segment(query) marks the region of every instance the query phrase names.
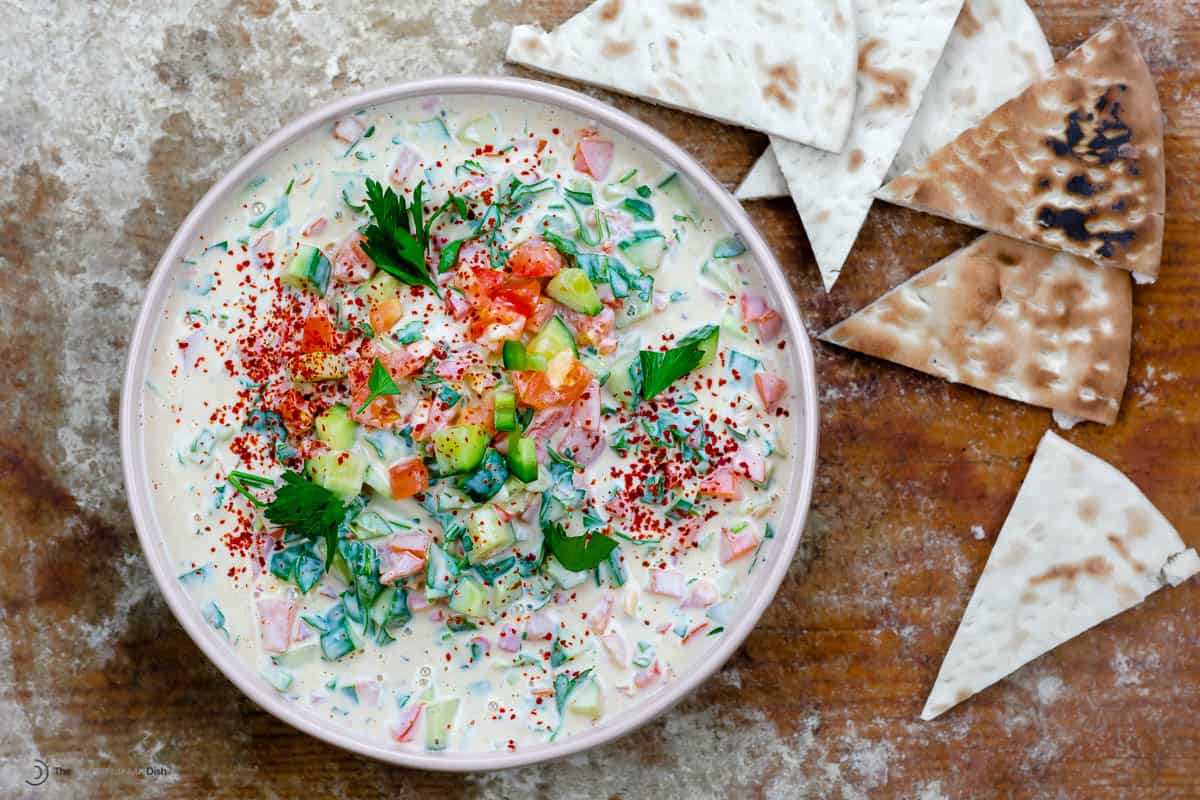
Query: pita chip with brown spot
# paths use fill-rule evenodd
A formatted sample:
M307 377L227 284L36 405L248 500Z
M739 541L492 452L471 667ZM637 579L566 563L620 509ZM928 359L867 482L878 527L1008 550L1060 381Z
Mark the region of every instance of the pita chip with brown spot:
M872 205L874 197L913 120L963 4L963 0L855 0L855 22L858 38L858 87L853 121L842 153L832 154L772 135L771 147L807 234L827 292L836 282Z
M926 161L888 183L876 195L883 200L1091 259L1099 264L1129 270L1142 282L1156 279L1161 259L1165 204L1165 186L1162 113L1153 79L1129 31L1117 21L1096 33L1041 78L932 155Z
M1077 256L1045 249L994 234L988 234L944 258L821 335L826 341L1025 403L1046 407L1070 416L1110 424L1116 419L1127 379L1131 343L1132 303L1129 274L1098 266Z
M851 0L785 0L781 2L726 0L687 2L676 0L599 0L548 34L536 25L518 25L512 30L506 60L538 70L832 151L841 150L848 132L855 101L855 17Z
M944 660L921 717L929 721L1059 645L1139 603L1164 585L1175 585L1200 572L1200 556L1187 547L1171 524L1124 474L1102 460L1048 431L1041 441L1013 505L1000 532Z

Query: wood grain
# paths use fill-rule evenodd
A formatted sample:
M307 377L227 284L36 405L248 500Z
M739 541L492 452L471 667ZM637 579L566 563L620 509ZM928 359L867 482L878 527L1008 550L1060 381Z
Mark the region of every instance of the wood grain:
M720 674L666 717L598 752L539 768L474 779L394 769L343 753L294 731L251 705L202 657L148 584L117 486L103 500L81 498L62 484L57 463L22 441L52 442L56 427L19 420L0 440L0 542L9 556L0 563L0 619L11 677L0 686L0 725L19 719L0 732L0 793L7 796L320 797L763 797L1200 797L1196 712L1200 709L1200 662L1194 617L1200 610L1200 583L1155 593L1146 603L1059 648L931 724L916 717L1039 438L1051 422L1047 413L818 343L822 444L814 504L800 555L761 624ZM1129 21L1155 75L1167 120L1168 225L1164 267L1159 283L1135 291L1135 335L1130 380L1119 421L1110 428L1085 424L1066 436L1127 472L1194 546L1200 546L1200 301L1200 15L1191 0L1104 3L1085 0L1035 0L1033 5L1059 57L1114 16ZM877 203L834 292L826 296L800 223L788 200L747 204L786 269L809 330L814 334L975 237L975 231ZM207 160L235 158L250 141L218 145L217 126L184 119L165 129L146 177L157 199L129 220L138 282L206 182ZM631 100L594 92L670 135L732 188L766 144L765 137ZM88 276L90 267L40 261L37 250L58 235L49 220L76 190L48 173L26 170L13 180L37 195L47 221L28 220L28 207L9 202L0 210L6 266ZM52 411L62 398L37 384L56 354L32 338L4 345L23 377L5 379L3 396L35 398ZM534 20L554 26L585 2L492 0L472 18L480 28ZM22 784L31 745L49 763L71 770L38 791ZM12 315L33 290L17 270L0 274L0 303ZM232 20L277 14L277 3L233 3ZM354 71L340 64L330 95L358 89ZM203 78L186 65L164 68L180 86ZM252 81L232 61L194 68L232 71L244 87ZM100 608L120 622L107 637L96 632ZM112 230L97 241L129 249L130 234ZM159 776L133 772L149 763L168 770ZM393 23L402 48L406 16ZM28 327L47 322L31 306ZM133 308L136 295L110 298Z

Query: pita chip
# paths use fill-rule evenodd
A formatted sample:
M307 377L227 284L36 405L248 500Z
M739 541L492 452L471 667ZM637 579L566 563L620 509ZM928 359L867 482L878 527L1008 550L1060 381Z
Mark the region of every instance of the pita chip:
M988 233L916 275L820 336L823 340L1018 401L1053 409L1063 414L1108 424L1116 419L1127 379L1131 342L1132 313L1131 282L1126 272L1099 267L1084 259Z
M1128 30L1118 21L1102 29L1051 69L1047 74L911 170L888 183L877 194L881 199L1093 260L1098 264L1126 269L1151 282L1157 276L1161 258L1165 196L1162 114L1153 80Z
M857 0L855 22L858 38L858 84L853 123L842 153L830 153L772 136L771 144L809 239L827 292L837 279L873 201L873 194L879 187L911 123L964 0Z
M599 0L549 33L534 25L520 25L512 31L506 58L511 62L734 124L834 151L843 148L854 106L856 55L852 0L750 0L708 0L704 2L672 0Z
M1098 624L1142 602L1148 595L1168 584L1176 585L1200 571L1200 556L1187 547L1170 523L1126 476L1107 463L1048 431L1044 436L978 582L920 717L928 721L1005 677L1028 662Z
M889 178L905 172L1012 97L1053 65L1053 56L1039 22L1024 0L966 0L931 79L917 113L888 171ZM760 199L787 196L787 185L772 149L768 147L735 191L738 199Z

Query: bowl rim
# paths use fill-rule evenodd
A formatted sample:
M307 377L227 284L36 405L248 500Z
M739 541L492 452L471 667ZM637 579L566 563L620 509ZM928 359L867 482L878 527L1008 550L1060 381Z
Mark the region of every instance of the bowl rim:
M551 84L514 77L457 76L398 83L362 92L316 106L273 133L242 158L209 189L178 227L149 280L128 347L119 410L119 431L125 489L141 547L172 613L209 660L246 696L262 709L298 730L342 749L399 766L437 771L470 772L511 768L562 758L619 738L660 715L692 692L721 667L754 629L787 573L803 533L813 491L818 443L818 411L815 364L810 340L783 270L745 211L724 186L682 148L650 126L598 99ZM557 742L511 751L409 751L371 744L313 719L293 702L271 690L237 654L213 637L169 564L164 540L155 519L141 424L142 391L159 314L171 288L171 273L211 210L279 150L323 124L359 109L402 100L436 95L491 95L544 104L572 112L624 135L684 175L740 237L756 261L781 309L798 368L792 409L796 427L793 439L801 449L791 484L797 490L782 501L795 503L786 531L776 537L768 571L756 582L759 588L742 608L738 622L728 626L720 644L695 662L687 672L652 695L646 703L624 710L612 724L603 724Z

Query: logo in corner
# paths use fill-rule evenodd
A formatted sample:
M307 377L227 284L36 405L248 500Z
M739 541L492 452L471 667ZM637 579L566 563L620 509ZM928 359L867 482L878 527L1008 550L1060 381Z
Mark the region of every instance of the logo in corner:
M32 778L27 778L25 782L31 786L41 786L46 782L50 774L50 770L46 762L40 758L34 760L34 772Z

